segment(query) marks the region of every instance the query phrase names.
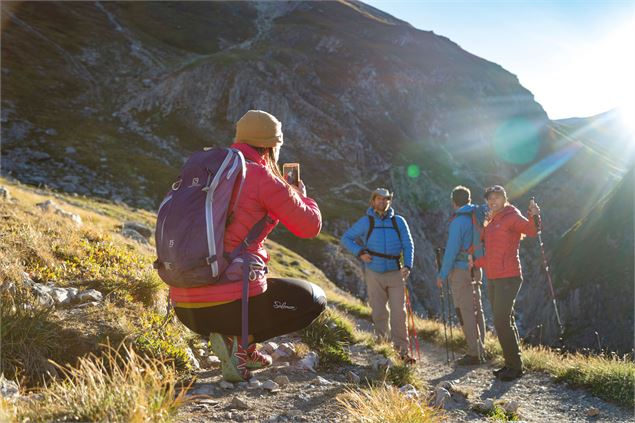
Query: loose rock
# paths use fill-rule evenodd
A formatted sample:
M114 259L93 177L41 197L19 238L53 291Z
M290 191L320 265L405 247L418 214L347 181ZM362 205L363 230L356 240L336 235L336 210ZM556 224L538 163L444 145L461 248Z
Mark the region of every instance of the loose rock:
M351 371L349 371L346 376L347 381L348 381L355 384L359 384L361 380L360 376L359 376L355 373Z
M77 298L80 303L83 303L95 301L99 302L103 300L103 296L101 292L94 289L89 289L85 291L80 292L82 293L77 294Z
M270 341L263 345L263 350L267 352L268 354L272 354L274 351L278 349L278 344L274 342Z
M13 398L19 396L19 388L16 382L6 379L4 375L0 374L0 397L5 398Z
M516 413L519 407L519 403L515 400L511 400L502 404L502 407L506 412L511 413Z
M298 362L298 367L301 369L305 369L311 371L315 373L316 372L315 368L319 365L319 358L316 352L310 351L305 357Z
M447 401L451 398L451 394L450 393L447 389L440 387L436 389L435 394L435 406L438 407L444 408L446 404Z
M263 383L262 387L267 390L271 392L276 392L280 390L280 389L279 385L275 382L271 380L268 380Z
M238 396L235 396L231 402L231 406L238 409L242 409L245 410L250 408L250 407L246 400Z
M7 201L9 201L11 200L11 196L10 192L6 187L2 186L0 186L0 199Z
M123 229L129 229L133 230L142 236L147 240L149 240L152 234L152 229L142 223L129 221L123 224Z
M235 386L231 383L224 380L219 383L219 386L224 389L233 389L234 387Z
M281 387L283 387L289 384L290 382L288 377L284 375L279 375L273 380Z

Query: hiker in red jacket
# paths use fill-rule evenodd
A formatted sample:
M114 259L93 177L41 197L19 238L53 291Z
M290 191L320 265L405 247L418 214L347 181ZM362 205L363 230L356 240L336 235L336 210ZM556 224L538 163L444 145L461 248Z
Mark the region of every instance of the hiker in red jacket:
M485 255L474 262L474 266L482 268L486 276L489 299L492 307L496 332L503 352L505 363L504 367L493 372L497 378L504 381L511 381L523 375L523 367L519 345L519 338L513 315L513 306L522 283L521 266L519 256L519 244L524 235L535 237L537 233L536 224L522 216L519 210L507 202L507 195L503 187L499 185L495 185L486 189L485 198L491 213L483 232ZM532 201L529 206L528 212L529 216L539 216L540 210L536 203Z
M324 291L316 285L302 280L287 278L266 278L266 265L270 258L263 245L267 236L279 222L295 235L304 238L315 238L321 230L321 214L317 204L314 200L306 196L306 190L301 180L297 187L284 181L277 163L283 139L280 122L273 116L263 111L250 110L237 122L235 140L232 148L242 151L247 163L247 172L235 211L227 225L224 240L224 251L233 251L245 238L249 230L265 215L269 216L265 228L257 239L246 248L247 253L264 265L250 274L248 327L249 331L248 349L244 350L241 344L241 299L242 281L215 284L192 288L170 287L170 294L177 316L188 328L201 335L209 338L212 349L221 361L223 376L227 381L238 381L250 378L249 369L260 368L271 364L271 358L256 350L256 343L306 327L325 309L326 301ZM230 208L234 203L237 193L233 192Z

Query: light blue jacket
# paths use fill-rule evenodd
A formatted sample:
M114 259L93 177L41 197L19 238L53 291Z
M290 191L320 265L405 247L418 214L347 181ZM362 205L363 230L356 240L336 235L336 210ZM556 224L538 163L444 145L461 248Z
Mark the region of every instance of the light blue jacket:
M482 205L466 204L454 212L452 220L449 226L449 232L442 263L441 269L437 276L445 281L451 270L455 268L467 270L468 266L466 254L459 254L468 250L472 243L473 237L472 210L476 211L476 217L482 225L488 209L486 205Z
M389 208L383 218L376 213L373 208L368 208L366 216L361 218L342 235L341 242L344 247L357 257L363 249L387 255L397 256L403 253L404 266L412 269L413 265L414 247L408 225L403 217L395 214L393 209ZM372 256L372 261L364 264L371 270L378 273L399 270L396 260L376 256ZM369 215L375 220L374 228L367 241L366 238L369 227ZM394 228L391 218L395 217L401 240Z

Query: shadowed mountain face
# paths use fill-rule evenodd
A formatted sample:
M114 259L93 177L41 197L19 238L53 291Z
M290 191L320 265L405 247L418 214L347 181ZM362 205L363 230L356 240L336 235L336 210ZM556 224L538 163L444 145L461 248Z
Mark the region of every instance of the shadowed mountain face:
M485 184L510 182L515 201L524 210L529 195L536 195L552 225L546 238L550 247L570 226L588 213L587 202L596 200L617 182L623 172L608 173L609 165L593 159L592 151L576 139L571 128L549 122L545 113L516 77L499 66L468 53L446 38L417 29L359 2L205 2L167 3L163 2L67 3L2 3L2 171L28 183L43 184L63 190L118 199L141 207L154 208L189 153L207 145L230 145L235 121L251 107L267 110L282 120L285 140L281 161L299 161L310 195L318 199L325 218L325 231L337 236L365 210L369 190L382 185L395 190L395 208L409 220L417 250L413 283L420 311L436 313L439 295L434 286L434 248L445 241L451 187L460 183L471 187L478 202ZM321 244L304 241L294 244L298 251L305 251L344 287L363 293L359 270L331 239ZM533 278L539 267L525 266L526 277ZM577 188L569 189L571 178L577 180ZM578 163L583 163L588 171L580 173ZM562 204L563 191L570 203ZM276 236L288 240L283 230Z

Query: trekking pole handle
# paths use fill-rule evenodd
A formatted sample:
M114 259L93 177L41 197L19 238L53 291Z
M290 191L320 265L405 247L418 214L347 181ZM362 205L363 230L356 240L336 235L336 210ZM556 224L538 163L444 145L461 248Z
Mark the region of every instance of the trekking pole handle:
M537 215L533 215L533 221L536 227L539 228L539 216ZM535 203L535 198L533 195L530 200L531 203Z

